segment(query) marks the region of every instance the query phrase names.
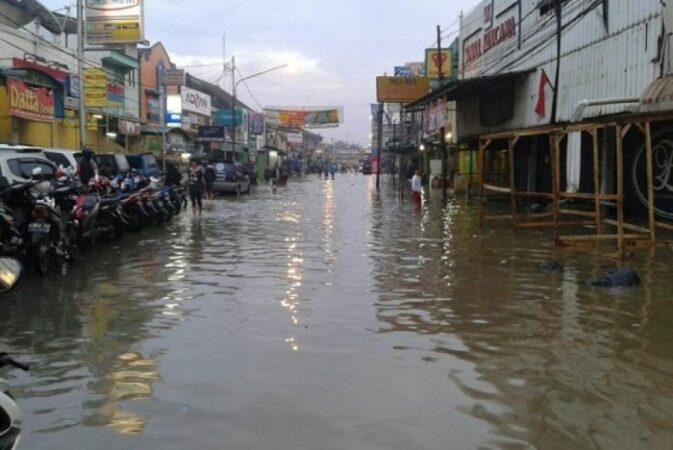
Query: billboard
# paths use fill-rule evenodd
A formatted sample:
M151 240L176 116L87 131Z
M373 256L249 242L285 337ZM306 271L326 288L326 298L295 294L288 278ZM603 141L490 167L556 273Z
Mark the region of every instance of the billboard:
M185 71L182 69L164 69L162 79L162 84L165 86L183 86L185 79Z
M120 44L131 43L140 43L145 40L143 22L143 5L142 0L86 0L85 5L86 31L86 41L92 45Z
M40 121L54 121L55 106L54 93L43 87L33 87L26 85L23 81L12 78L7 78L7 86L9 101L9 111L11 116Z
M299 128L327 128L338 127L343 121L343 107L337 107L320 109L319 108L274 108L264 109L263 111L266 122L271 124Z
M187 87L181 87L181 99L183 111L186 111L210 117L211 115L211 96Z
M441 53L435 48L431 48L425 50L425 63L426 77L431 78L439 78L439 69L441 68L442 77L449 77L452 75L453 61L453 53L451 49L441 49Z
M224 110L219 110L215 113L214 124L220 126L240 126L243 122L243 112L240 110L233 110L228 109Z
M260 113L252 113L250 117L250 130L251 134L256 135L260 135L264 134L264 114Z
M377 101L380 103L410 103L420 98L429 93L429 79L425 77L389 77L381 76L376 78L377 90Z

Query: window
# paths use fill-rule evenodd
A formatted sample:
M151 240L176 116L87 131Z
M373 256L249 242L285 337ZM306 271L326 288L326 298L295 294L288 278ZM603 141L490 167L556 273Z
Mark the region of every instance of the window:
M17 158L8 160L7 162L11 172L15 176L27 179L33 177L33 171L36 167L41 169L40 178L48 179L52 179L54 175L54 166L45 161L32 158Z
M46 151L44 152L48 159L58 166L62 166L64 168L69 168L71 165L69 160L62 154L56 152L52 152Z
M538 4L539 11L541 16L545 15L549 13L553 13L556 1L560 1L562 5L568 2L568 0L540 0Z

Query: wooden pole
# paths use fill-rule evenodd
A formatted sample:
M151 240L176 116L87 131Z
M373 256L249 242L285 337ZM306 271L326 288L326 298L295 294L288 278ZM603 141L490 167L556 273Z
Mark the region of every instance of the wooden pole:
M510 138L508 141L508 151L510 171L510 199L511 207L512 223L513 229L516 233L517 227L517 199L516 195L515 172L515 148L518 138Z
M553 134L550 135L551 155L552 186L553 202L553 225L554 241L558 242L559 234L559 226L558 228L559 220L560 198L560 172L559 163L560 159L559 152L559 135Z
M654 201L654 190L653 186L654 182L653 171L653 151L652 146L651 125L649 121L645 123L646 154L647 174L648 213L650 238L653 243L656 242L656 229L655 224Z
M479 197L479 224L482 228L484 224L484 198L485 166L485 153L486 143L480 140L479 149L478 163L479 167L479 188L478 190L479 194L478 199Z
M601 223L600 188L600 171L599 152L598 133L596 128L592 128L591 133L593 144L593 159L594 199L596 227L596 235L601 234Z
M616 127L616 159L617 181L617 192L618 198L617 202L618 210L618 252L620 259L623 259L625 255L624 220L624 187L623 158L623 142L622 127L618 124Z

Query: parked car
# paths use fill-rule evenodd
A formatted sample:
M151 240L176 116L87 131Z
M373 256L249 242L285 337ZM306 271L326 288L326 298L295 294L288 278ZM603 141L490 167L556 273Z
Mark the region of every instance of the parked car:
M136 170L137 172L146 177L160 177L161 173L157 162L153 154L149 153L145 153L141 154L130 154L125 156L131 168Z
M220 161L214 163L216 177L213 188L216 193L235 193L237 194L250 192L250 182L249 178L244 172L241 166L238 166L233 163Z
M8 144L1 143L0 146L0 152L17 153L26 154L30 154L35 156L39 156L43 158L47 158L42 148L31 146Z
M101 172L109 176L126 175L130 170L130 165L126 156L119 154L113 154L105 154L95 155L96 162Z
M251 186L252 185L257 185L258 180L257 179L257 169L254 163L245 163L241 164L244 170L250 181Z
M56 171L56 166L52 162L38 154L5 152L0 152L0 176L5 177L9 184L22 183L32 178L34 169L39 167L41 170L40 179L49 180L53 179Z
M79 164L75 156L77 152L73 150L63 149L50 148L46 148L43 150L47 159L51 161L57 166L61 166L65 169L74 173L78 171Z

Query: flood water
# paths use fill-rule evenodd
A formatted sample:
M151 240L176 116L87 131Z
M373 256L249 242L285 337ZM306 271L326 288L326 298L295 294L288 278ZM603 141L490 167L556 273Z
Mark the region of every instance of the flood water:
M399 200L386 177L377 196L373 177L341 175L328 183L310 175L273 194L264 186L248 197L221 199L199 219L185 214L166 227L146 231L89 253L64 275L25 278L19 289L0 298L0 348L34 364L30 374L8 373L11 387L24 413L24 437L21 448L30 449L440 449L673 448L673 297L670 286L673 251L641 252L627 264L639 270L644 285L634 289L602 290L587 287L583 281L617 265L599 252L577 252L556 248L545 233L526 232L514 236L506 224L480 230L472 204L457 198L444 209L435 201L418 212L408 200ZM541 274L536 264L556 259L566 268L562 274Z

